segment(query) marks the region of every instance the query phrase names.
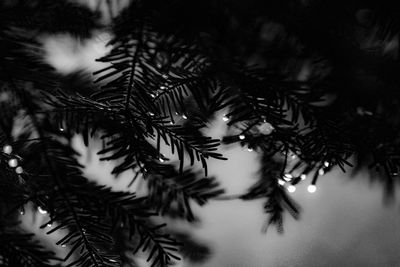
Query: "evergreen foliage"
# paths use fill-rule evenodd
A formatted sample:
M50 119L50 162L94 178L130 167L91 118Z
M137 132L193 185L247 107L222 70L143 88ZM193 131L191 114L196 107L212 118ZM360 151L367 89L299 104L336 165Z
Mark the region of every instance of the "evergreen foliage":
M395 15L394 3L377 4L354 1L253 1L232 2L220 0L196 1L133 0L120 12L114 15L112 2L98 0L99 6L109 8L112 18L109 24L101 20L100 10L92 10L76 1L9 0L0 2L0 144L3 150L0 154L0 266L109 266L134 265L124 253L144 252L151 266L167 266L192 252L179 248L185 244L194 248L201 246L183 234L170 235L158 215L175 217L192 222L197 220L192 204L204 205L211 199L227 199L216 178L208 176L208 160L227 160L218 150L222 141L204 135L203 130L219 111L226 110L224 119L232 131L223 140L224 144L238 143L262 155L259 179L240 199L265 198L265 212L269 215L266 225L275 225L283 232L283 214L286 210L297 219L299 211L298 204L293 202L282 183L293 185L302 182L301 175L312 175L312 185L316 184L318 177L338 166L344 171L355 162L355 170L367 165L380 173L375 176L383 182L390 197L399 174L400 161L399 114L399 35L400 23ZM58 73L45 60L40 37L49 34L69 34L80 40L90 38L96 30L107 30L111 33L110 52L96 60L106 64L88 79L84 72L65 75ZM89 182L70 142L76 134L82 135L86 147L92 139L102 141L101 160L116 162L111 174L116 176L128 170L133 170L132 184L136 179L144 179L149 193L142 197ZM65 259L58 259L31 235L18 226L18 216L28 204L48 213L50 220L41 226L54 225L47 233L59 232L63 235L55 244L69 249ZM160 152L164 142L179 159L176 167ZM205 258L209 253L206 247L201 247ZM203 168L200 172L191 167L196 164ZM297 162L293 165L288 163L295 158Z

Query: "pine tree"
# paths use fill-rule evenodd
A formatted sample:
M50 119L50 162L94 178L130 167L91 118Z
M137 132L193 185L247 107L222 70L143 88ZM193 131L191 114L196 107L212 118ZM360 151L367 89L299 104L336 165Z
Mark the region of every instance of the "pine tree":
M0 3L0 163L0 266L59 266L68 261L68 266L135 266L125 252L136 253L140 250L146 253L151 266L168 266L185 254L185 247L197 247L189 237L168 232L158 216L171 216L192 222L197 219L192 209L193 202L203 206L210 199L229 199L215 177L209 177L207 163L209 159L226 160L218 150L221 144L237 143L263 156L258 181L245 194L235 197L244 200L265 198L265 211L268 215L267 225L275 225L283 232L283 214L286 210L296 218L299 212L289 193L308 176L313 177L308 192L315 192L318 178L333 168L356 171L365 165L377 172L376 178L383 182L388 196L392 196L400 164L399 121L399 31L400 25L394 3L361 3L357 1L249 1L235 2L218 0L198 1L181 1L133 0L119 12L115 12L115 2L98 0L98 9L92 10L77 2L62 0L9 0ZM46 62L40 37L46 34L67 33L81 40L91 37L96 30L108 30L112 36L109 53L97 60L107 66L94 72L89 80L81 70L70 76L58 73ZM133 169L135 175L131 180L144 179L149 192L147 196L112 189L87 180L70 141L78 133L87 145L95 139L102 141L101 160L115 161L114 176ZM56 244L69 249L66 258L59 259L37 241L34 234L24 232L18 225L18 217L29 204L49 215L50 220L41 226L54 225L48 233L65 232ZM227 111L221 119L231 128L230 134L220 140L205 136L202 131L220 111ZM160 150L164 142L179 159L177 166L170 162ZM109 21L101 20L100 9L109 11ZM202 172L197 172L191 166L202 165Z

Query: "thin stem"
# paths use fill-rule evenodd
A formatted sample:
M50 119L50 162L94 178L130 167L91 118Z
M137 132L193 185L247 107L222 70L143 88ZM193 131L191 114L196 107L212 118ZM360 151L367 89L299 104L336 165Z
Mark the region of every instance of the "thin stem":
M143 25L142 23L139 34L140 34L140 38L138 38L138 43L135 50L132 60L132 67L129 80L128 89L125 101L125 111L127 112L129 108L129 104L132 93L132 88L133 90L135 80L134 79L136 70L136 66L139 53L140 52L143 41L142 39L143 29Z

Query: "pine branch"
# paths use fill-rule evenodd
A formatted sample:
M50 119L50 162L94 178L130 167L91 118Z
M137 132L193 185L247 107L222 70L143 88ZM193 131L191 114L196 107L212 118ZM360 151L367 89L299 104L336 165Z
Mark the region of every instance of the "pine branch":
M229 107L231 107L230 112L225 116L231 118L227 125L232 125L244 121L256 121L261 122L265 120L275 126L280 125L290 125L289 121L285 120L280 108L271 106L267 98L253 96L246 93L242 93L235 97L229 101Z
M282 233L284 229L283 226L283 214L286 209L295 219L299 219L299 210L298 206L287 194L284 188L277 182L282 176L282 164L274 162L271 155L263 154L262 167L260 171L260 176L257 182L249 189L247 193L241 196L242 199L249 200L266 197L267 199L264 205L264 211L269 214L269 218L263 229L265 232L270 225L276 225L278 232Z
M320 120L316 128L312 128L302 136L301 149L303 160L311 164L322 165L323 162L328 162L331 167L337 165L344 171L344 165L352 166L353 165L346 160L354 153L354 147L346 136L343 128L339 127L332 122L326 121L322 122Z
M137 246L133 253L135 253L141 250L148 253L148 257L147 261L151 261L153 266L166 266L171 263L171 259L180 260L174 253L179 245L177 241L168 235L163 233L160 229L164 227L165 224L154 226L148 220L149 217L158 214L150 211L152 207L145 197L136 197L135 194L123 192L114 192L103 186L95 186L92 184L79 184L76 187L80 195L79 199L87 199L88 202L92 202L94 197L97 203L94 208L99 209L103 216L109 218L113 225L111 229L115 229L120 226L129 231L129 239L135 238Z
M43 225L42 228L49 223L57 222L57 225L46 234L65 229L69 232L57 242L57 245L65 246L68 245L72 247L64 259L65 262L72 256L79 251L78 259L68 264L68 266L85 266L90 263L90 266L118 266L118 256L106 251L105 247L113 244L113 239L107 233L111 227L106 221L106 219L100 214L93 212L90 206L90 202L81 195L76 195L71 187L67 187L64 191L68 193L63 193L61 198L57 199L52 199L54 207L53 213L51 215L51 221Z
M103 130L108 132L103 138L115 135L120 136L125 130L127 139L119 137L107 143L107 148L99 152L101 155L111 151L118 151L111 156L105 157L102 160L109 160L123 157L138 158L138 156L134 156L130 153L142 153L136 148L144 146L136 143L147 142L144 138L149 137L157 139L157 151L160 152L160 139L170 146L173 154L177 151L180 162L180 169L182 172L184 161L184 150L188 153L190 157L191 165L193 165L195 157L199 162L200 160L207 175L207 167L205 159L210 157L223 160L222 154L214 152L219 144L219 140L199 135L197 127L190 128L177 125L166 125L166 122L160 118L147 116L147 114L143 117L135 117L135 121L130 121L138 125L131 125L132 129L128 128L123 124L129 124L129 121L124 122L124 115L108 107L104 104L79 96L75 98L60 93L55 100L48 96L47 97L49 104L56 108L51 111L58 113L59 123L67 123L68 127L79 133L83 132L84 136L84 140L86 140L90 131L92 137L96 129ZM105 117L103 121L100 120L93 123L93 115L97 115L96 118L100 118ZM125 164L121 170L125 170L130 164ZM136 151L131 151L131 147L135 147ZM130 139L133 146L128 145ZM115 126L117 126L119 131L115 131ZM113 121L117 118L117 125ZM114 125L114 129L110 127Z
M122 228L127 228L129 232L129 240L135 239L136 247L133 252L134 254L141 250L148 253L147 261L151 262L151 266L158 266L162 267L167 266L172 263L172 259L177 260L181 259L175 254L180 243L178 242L167 234L162 233L161 229L166 225L164 224L155 226L149 223L149 222L146 218L156 215L156 213L150 212L152 206L149 206L146 198L138 198L133 194L118 192L108 192L107 198L100 198L106 208L106 212L113 222L114 228L119 225L119 221Z
M104 235L99 234L104 230L96 217L94 221L87 220L87 215L76 210L77 207L70 195L68 185L64 183L66 178L71 175L73 178L76 173L80 173L79 165L64 153L68 150L54 142L44 142L42 155L49 174L59 191L59 195L60 199L56 200L55 203L59 202L59 206L56 209L52 208L51 211L56 215L56 220L60 220L60 225L50 231L54 231L60 228L73 227L72 231L75 236L72 241L73 246L70 252L65 259L66 261L78 248L82 248L80 258L69 265L72 266L83 266L90 262L95 266L105 265L108 266L116 266L117 262L112 255L101 252L95 246L97 241L108 242L113 239L104 239ZM17 94L22 104L26 109L29 117L40 139L44 138L45 134L41 124L35 115L35 107L27 96L27 92L23 88L19 88L13 81L13 76L8 74L11 82L14 86L14 90ZM68 170L64 173L60 171L66 167L73 167L70 174ZM100 227L100 232L96 230L96 226ZM91 230L85 230L88 226Z
M172 78L165 83L165 85L161 85L159 92L156 93L154 99L156 105L157 105L162 117L169 117L172 122L174 122L174 117L172 110L179 114L187 116L186 112L187 108L185 103L187 98L191 96L195 99L197 106L201 106L207 100L207 91L213 91L212 81L208 78L196 76L186 78L180 79L176 79Z
M34 240L34 234L24 233L16 229L16 226L6 225L3 221L0 230L0 265L6 267L12 267L16 266L27 267L33 267L56 266L55 262L62 260L57 258L54 253L47 250L36 240Z
M181 244L167 234L162 233L160 229L166 226L163 224L152 227L142 220L138 220L131 218L127 221L130 225L130 239L137 233L139 236L139 242L134 252L135 253L141 249L143 251L149 251L149 255L147 261L152 261L151 267L166 267L173 264L174 260L181 260L175 253L179 249L175 248Z
M202 206L210 199L214 198L222 194L225 190L218 188L219 185L215 179L216 178L198 178L196 174L188 171L182 172L176 172L174 168L170 165L163 165L159 164L156 171L148 176L149 204L162 214L169 214L172 210L180 217L186 218L190 222L196 220L191 207L191 200Z
M323 100L324 92L321 90L314 89L316 85L314 85L309 82L280 82L273 86L277 86L277 94L276 98L280 99L281 110L287 109L287 114L293 123L298 123L302 121L305 125L312 123L316 120L314 113L318 113L319 109L313 105Z
M196 128L192 129L176 125L169 126L164 124L151 122L157 133L157 149L160 150L160 139L162 139L167 145L171 147L171 152L174 153L176 148L180 162L180 172L183 172L184 154L184 150L190 155L190 164L193 165L195 157L199 161L201 161L206 177L208 172L207 167L206 159L210 157L215 159L226 160L220 153L216 153L217 148L219 145L219 139L213 139L209 137L199 135Z

